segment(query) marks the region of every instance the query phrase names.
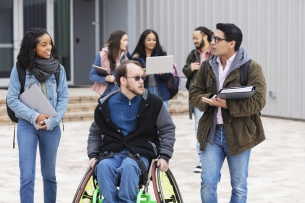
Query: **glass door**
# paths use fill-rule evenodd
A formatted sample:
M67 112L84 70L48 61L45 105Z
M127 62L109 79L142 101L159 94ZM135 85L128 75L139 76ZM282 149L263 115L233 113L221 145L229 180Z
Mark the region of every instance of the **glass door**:
M13 1L4 0L0 0L0 54L0 86L7 86L11 70L12 69L14 60L13 59L14 55L13 36Z

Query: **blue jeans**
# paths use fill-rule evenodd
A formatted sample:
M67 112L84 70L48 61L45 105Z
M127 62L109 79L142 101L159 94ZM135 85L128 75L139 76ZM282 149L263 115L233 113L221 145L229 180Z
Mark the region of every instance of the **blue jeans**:
M162 99L158 88L157 86L148 86L148 88L147 88L150 93L155 95ZM168 100L164 101L163 102L163 103L168 110Z
M195 124L195 130L196 142L196 146L197 154L199 155L199 159L201 155L200 146L200 145L197 138L198 127L198 123L204 112L200 111L199 109L194 107L194 112L195 122L194 126Z
M232 192L231 196L230 203L247 203L247 187L248 167L251 150L248 150L244 152L234 156L230 156L229 154L225 131L223 127L218 127L217 125L214 140L214 145L207 142L206 148L201 155L202 167L201 180L202 178L201 187L201 195L202 203L217 203L217 185L220 180L221 174L220 172L225 158L227 158L230 174L231 180Z
M18 124L17 133L19 156L20 180L20 202L25 203L34 203L34 192L35 172L36 158L37 146L39 142L39 147L41 167L41 172L43 179L44 203L55 203L56 201L57 186L55 170L56 162L56 157L61 135L61 131L59 125L55 126L51 131L41 130L36 130L34 126L28 122L22 119L19 119Z
M104 159L96 166L95 173L97 175L98 185L101 193L104 197L103 203L135 203L136 201L138 190L139 179L142 172L138 165L136 161L128 157L127 158L127 153L118 153L113 157ZM140 157L145 164L147 171L149 166L149 160L145 157ZM120 186L118 191L117 186Z

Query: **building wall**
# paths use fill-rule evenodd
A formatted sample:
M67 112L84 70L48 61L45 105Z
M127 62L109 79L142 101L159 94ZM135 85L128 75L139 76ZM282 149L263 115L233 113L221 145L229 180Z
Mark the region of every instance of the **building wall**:
M178 66L182 75L181 71L188 53L194 48L191 36L194 29L199 26L205 26L215 31L215 25L220 22L236 24L242 30L244 37L242 45L248 52L254 60L260 63L264 72L267 84L267 103L262 112L263 115L273 116L286 118L305 119L305 79L305 70L302 66L301 61L304 54L305 41L302 33L305 33L305 2L301 0L295 0L291 1L285 0L212 0L156 0L152 1L146 0L136 0L135 25L136 40L143 30L149 28L156 30L159 36L162 45L167 49L168 54L174 54L174 59Z

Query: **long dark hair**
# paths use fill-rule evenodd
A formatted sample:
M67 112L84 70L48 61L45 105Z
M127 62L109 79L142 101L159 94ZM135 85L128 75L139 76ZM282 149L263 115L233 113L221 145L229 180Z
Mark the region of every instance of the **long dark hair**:
M54 45L51 37L47 31L45 29L41 28L31 28L23 37L19 53L17 57L18 63L22 65L22 66L26 68L31 69L35 66L35 54L34 50L39 42L38 38L45 34L49 35L51 39L51 43L52 47L51 54L54 58L58 59L60 58Z
M120 42L122 38L126 33L125 32L121 30L117 30L117 31L112 32L107 42L108 50L109 50L108 57L108 58L110 62L110 66L111 70L115 70L116 66L117 59L118 59L121 53L120 52Z
M158 56L162 56L166 55L165 51L162 47L160 43L158 35L154 30L148 29L144 31L143 32L140 37L135 49L133 53L132 52L132 57L135 54L139 54L139 56L144 58L145 60L146 58L146 54L144 42L147 35L151 33L153 33L156 37L156 45L153 50L152 55L153 56L157 53Z

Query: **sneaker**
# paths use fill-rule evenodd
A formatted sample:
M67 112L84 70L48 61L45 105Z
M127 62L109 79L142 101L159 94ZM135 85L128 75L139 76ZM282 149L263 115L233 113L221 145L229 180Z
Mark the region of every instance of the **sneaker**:
M202 168L199 164L198 166L197 166L192 170L196 173L201 173L202 172Z

